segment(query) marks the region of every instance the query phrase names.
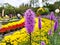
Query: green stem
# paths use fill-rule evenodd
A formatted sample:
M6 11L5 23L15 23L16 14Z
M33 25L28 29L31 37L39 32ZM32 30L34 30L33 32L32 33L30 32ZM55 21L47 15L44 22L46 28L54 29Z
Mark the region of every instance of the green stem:
M40 45L41 43L41 29L39 29L40 31Z
M30 35L30 45L32 45L31 42L31 32Z

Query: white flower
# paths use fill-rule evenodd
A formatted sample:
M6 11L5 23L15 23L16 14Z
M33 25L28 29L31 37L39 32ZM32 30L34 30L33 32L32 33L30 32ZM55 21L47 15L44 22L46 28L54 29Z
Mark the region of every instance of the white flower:
M8 17L8 15L4 15L7 17Z
M19 17L22 15L18 14L16 15Z
M58 9L56 9L55 12L58 13L59 13L60 10Z

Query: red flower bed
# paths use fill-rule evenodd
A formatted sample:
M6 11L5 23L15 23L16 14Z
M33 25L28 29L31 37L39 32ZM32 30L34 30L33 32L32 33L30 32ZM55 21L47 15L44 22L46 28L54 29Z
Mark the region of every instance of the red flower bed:
M5 33L3 32L14 30L18 28L22 28L24 25L24 21L23 23L14 25L4 28L2 28L0 29L0 33Z

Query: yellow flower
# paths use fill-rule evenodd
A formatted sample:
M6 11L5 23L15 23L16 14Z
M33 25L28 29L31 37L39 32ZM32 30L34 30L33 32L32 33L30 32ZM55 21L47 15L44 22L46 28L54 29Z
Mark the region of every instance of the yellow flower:
M18 45L18 42L14 41L13 44L14 45Z
M41 45L35 42L32 42L32 45Z
M6 43L0 43L0 45L6 45Z

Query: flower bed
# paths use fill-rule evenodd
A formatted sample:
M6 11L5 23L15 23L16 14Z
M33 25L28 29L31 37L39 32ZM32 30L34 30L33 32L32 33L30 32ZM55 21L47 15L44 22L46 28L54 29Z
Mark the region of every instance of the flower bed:
M9 23L5 25L2 25L2 28L0 29L0 33L3 33L7 31L14 30L17 28L20 28L24 26L24 20L22 18L20 21L16 22Z
M40 29L38 28L38 19L37 18L35 18L35 21L36 23L35 23L34 31L32 32L31 36L32 36L31 38L33 39L31 41L32 41L32 45L40 45L40 43L41 41L45 42L46 45L50 45L50 40L47 38L48 37L48 32L49 32L49 30L51 29L51 20L45 18L42 18L42 28ZM4 38L2 40L0 44L2 43L6 45L29 45L30 43L29 39L30 37L29 37L29 34L27 33L26 28L23 28L19 31L14 32L12 35L4 36ZM52 21L52 25L54 25L54 21ZM53 29L52 29L52 32L53 32ZM24 19L23 20L24 20ZM53 26L52 27L53 27ZM53 35L53 34L52 35Z

